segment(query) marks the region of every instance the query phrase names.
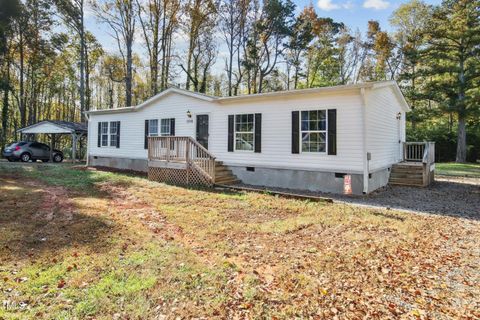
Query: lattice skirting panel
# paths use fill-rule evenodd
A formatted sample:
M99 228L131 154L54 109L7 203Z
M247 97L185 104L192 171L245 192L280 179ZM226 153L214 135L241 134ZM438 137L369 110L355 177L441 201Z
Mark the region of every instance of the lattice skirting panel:
M191 168L183 169L162 168L156 167L148 167L148 176L149 180L166 183L180 185L191 185L212 186L212 183L210 182L200 174Z

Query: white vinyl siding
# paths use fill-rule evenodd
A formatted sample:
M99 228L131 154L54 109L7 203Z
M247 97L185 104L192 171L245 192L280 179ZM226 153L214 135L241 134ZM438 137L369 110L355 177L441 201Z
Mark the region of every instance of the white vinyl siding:
M361 173L363 169L362 134L361 111L362 101L359 90L346 90L339 92L335 92L281 96L219 103L206 101L176 93L169 94L135 112L130 112L90 115L89 130L90 156L100 156L147 159L147 151L144 147L144 119L176 119L175 132L177 136L196 136L195 121L188 121L187 110L191 111L193 118L198 114L209 114L209 151L219 160L228 165L251 166L277 168L306 169L323 171ZM308 152L292 155L291 145L292 133L292 111L319 110L319 105L324 109L337 109L337 155L330 155L320 152ZM262 152L228 152L228 116L234 114L254 114L262 112ZM98 148L95 140L98 121L122 120L122 149L107 148Z
M399 103L393 91L389 86L383 88L373 89L367 92L366 124L367 132L367 150L371 155L371 159L369 162L369 168L370 172L379 169L385 168L401 160L402 148L402 144L405 140L405 112L403 112ZM400 120L397 119L398 113L401 115Z

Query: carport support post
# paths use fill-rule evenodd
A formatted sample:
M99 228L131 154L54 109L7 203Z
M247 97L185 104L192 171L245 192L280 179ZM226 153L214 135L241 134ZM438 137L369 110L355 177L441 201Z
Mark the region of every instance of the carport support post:
M53 162L53 156L54 140L54 135L56 135L52 133L51 135L50 144L50 154L49 158L50 162Z
M72 160L75 164L76 160L76 151L77 137L75 133L72 133Z

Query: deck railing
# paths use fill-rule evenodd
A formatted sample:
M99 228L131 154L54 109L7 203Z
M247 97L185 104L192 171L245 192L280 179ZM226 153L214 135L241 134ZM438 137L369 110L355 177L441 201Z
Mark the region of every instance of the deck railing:
M422 162L423 163L431 164L435 162L435 142L404 142L404 161Z
M205 148L195 140L188 136L161 136L157 137L148 137L148 161L158 161L182 163L186 164L195 170L213 183L215 182L215 157Z

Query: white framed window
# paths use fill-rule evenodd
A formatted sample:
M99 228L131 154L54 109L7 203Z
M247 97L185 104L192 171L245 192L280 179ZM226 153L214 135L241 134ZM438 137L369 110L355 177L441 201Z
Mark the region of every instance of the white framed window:
M311 110L307 111L301 111L300 125L301 131L301 148L302 152L317 152L322 153L326 152L327 142L327 115L326 110Z
M102 147L106 147L108 146L109 134L109 123L107 122L101 122L100 126L101 136L101 145Z
M235 116L235 122L234 126L235 130L234 134L235 140L235 150L246 151L254 151L254 126L255 128L254 114L239 114Z
M149 136L158 136L158 119L151 119L153 120L149 120L148 129L149 132L148 133Z
M161 119L160 128L160 135L163 136L170 136L171 134L171 119Z
M118 135L118 131L117 122L110 122L110 131L109 129L110 135L110 144L108 144L112 147L116 147L117 145Z

